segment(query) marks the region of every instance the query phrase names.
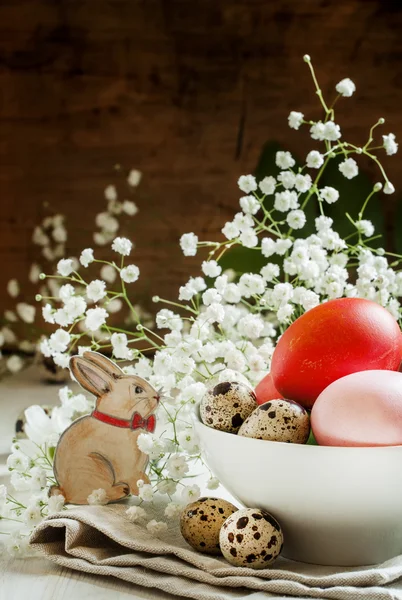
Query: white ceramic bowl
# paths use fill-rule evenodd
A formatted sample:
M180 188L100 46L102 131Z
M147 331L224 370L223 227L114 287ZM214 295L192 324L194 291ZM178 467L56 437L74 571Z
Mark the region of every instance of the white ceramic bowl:
M402 446L363 448L330 447L281 443L247 438L215 430L201 423L198 405L194 413L194 425L200 439L202 454L209 467L231 494L247 507L264 508L273 514L282 525L285 541L283 555L294 560L325 565L357 566L380 563L402 553Z

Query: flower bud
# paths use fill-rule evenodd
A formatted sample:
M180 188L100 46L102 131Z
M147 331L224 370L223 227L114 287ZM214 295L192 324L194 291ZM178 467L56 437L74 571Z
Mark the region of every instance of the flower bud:
M385 119L383 118L379 118L378 123L382 125L383 124L385 123Z
M43 298L41 294L36 294L35 299L36 301L40 302L42 299Z
M384 186L383 191L386 194L393 194L395 191L395 189L392 183L388 181L386 181Z
M40 273L39 278L40 280L44 280L46 278L46 274L44 273Z
M376 192L377 192L381 190L383 186L381 182L377 182L374 186L373 190Z
M152 300L154 303L158 303L160 301L160 297L158 296L154 296L153 295Z
M306 54L303 56L303 60L307 63L311 62L311 60L310 55Z

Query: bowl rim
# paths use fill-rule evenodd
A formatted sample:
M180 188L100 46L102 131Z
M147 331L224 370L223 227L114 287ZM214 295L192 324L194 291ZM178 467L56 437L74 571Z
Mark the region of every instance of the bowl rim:
M200 410L201 399L193 405L192 416L200 427L211 432L215 432L211 435L220 435L234 437L238 438L239 437L243 440L248 440L252 443L265 444L263 445L274 444L277 446L295 449L306 448L310 449L301 451L308 452L314 451L328 452L333 451L333 448L343 452L350 451L380 451L384 452L395 451L395 449L402 449L402 444L398 445L356 446L327 446L315 444L293 444L285 442L267 440L263 440L255 438L251 438L227 432L210 427L201 421Z

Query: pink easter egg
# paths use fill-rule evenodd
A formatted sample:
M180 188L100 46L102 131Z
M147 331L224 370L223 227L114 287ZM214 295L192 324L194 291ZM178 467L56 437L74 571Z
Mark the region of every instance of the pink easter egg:
M330 384L318 397L312 409L311 416L311 424L313 432L318 444L329 446L385 446L402 445L402 372L372 370L353 373L343 377Z

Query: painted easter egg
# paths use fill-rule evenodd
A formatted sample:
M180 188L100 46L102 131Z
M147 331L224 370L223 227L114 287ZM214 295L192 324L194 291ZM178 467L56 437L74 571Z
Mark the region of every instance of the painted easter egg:
M324 303L306 312L287 329L279 340L272 357L271 371L274 385L284 397L293 399L307 408L311 408L319 394L330 384L340 378L355 372L370 370L398 370L401 360L402 336L398 323L388 311L377 303L368 300L355 298L341 298Z
M268 373L258 384L255 389L255 394L257 399L257 403L260 405L271 400L278 399L283 399L283 397L275 387L273 381L271 373Z
M350 374L332 383L318 396L311 413L311 425L315 438L320 445L335 446L381 446L402 445L402 373L379 370L372 370Z

